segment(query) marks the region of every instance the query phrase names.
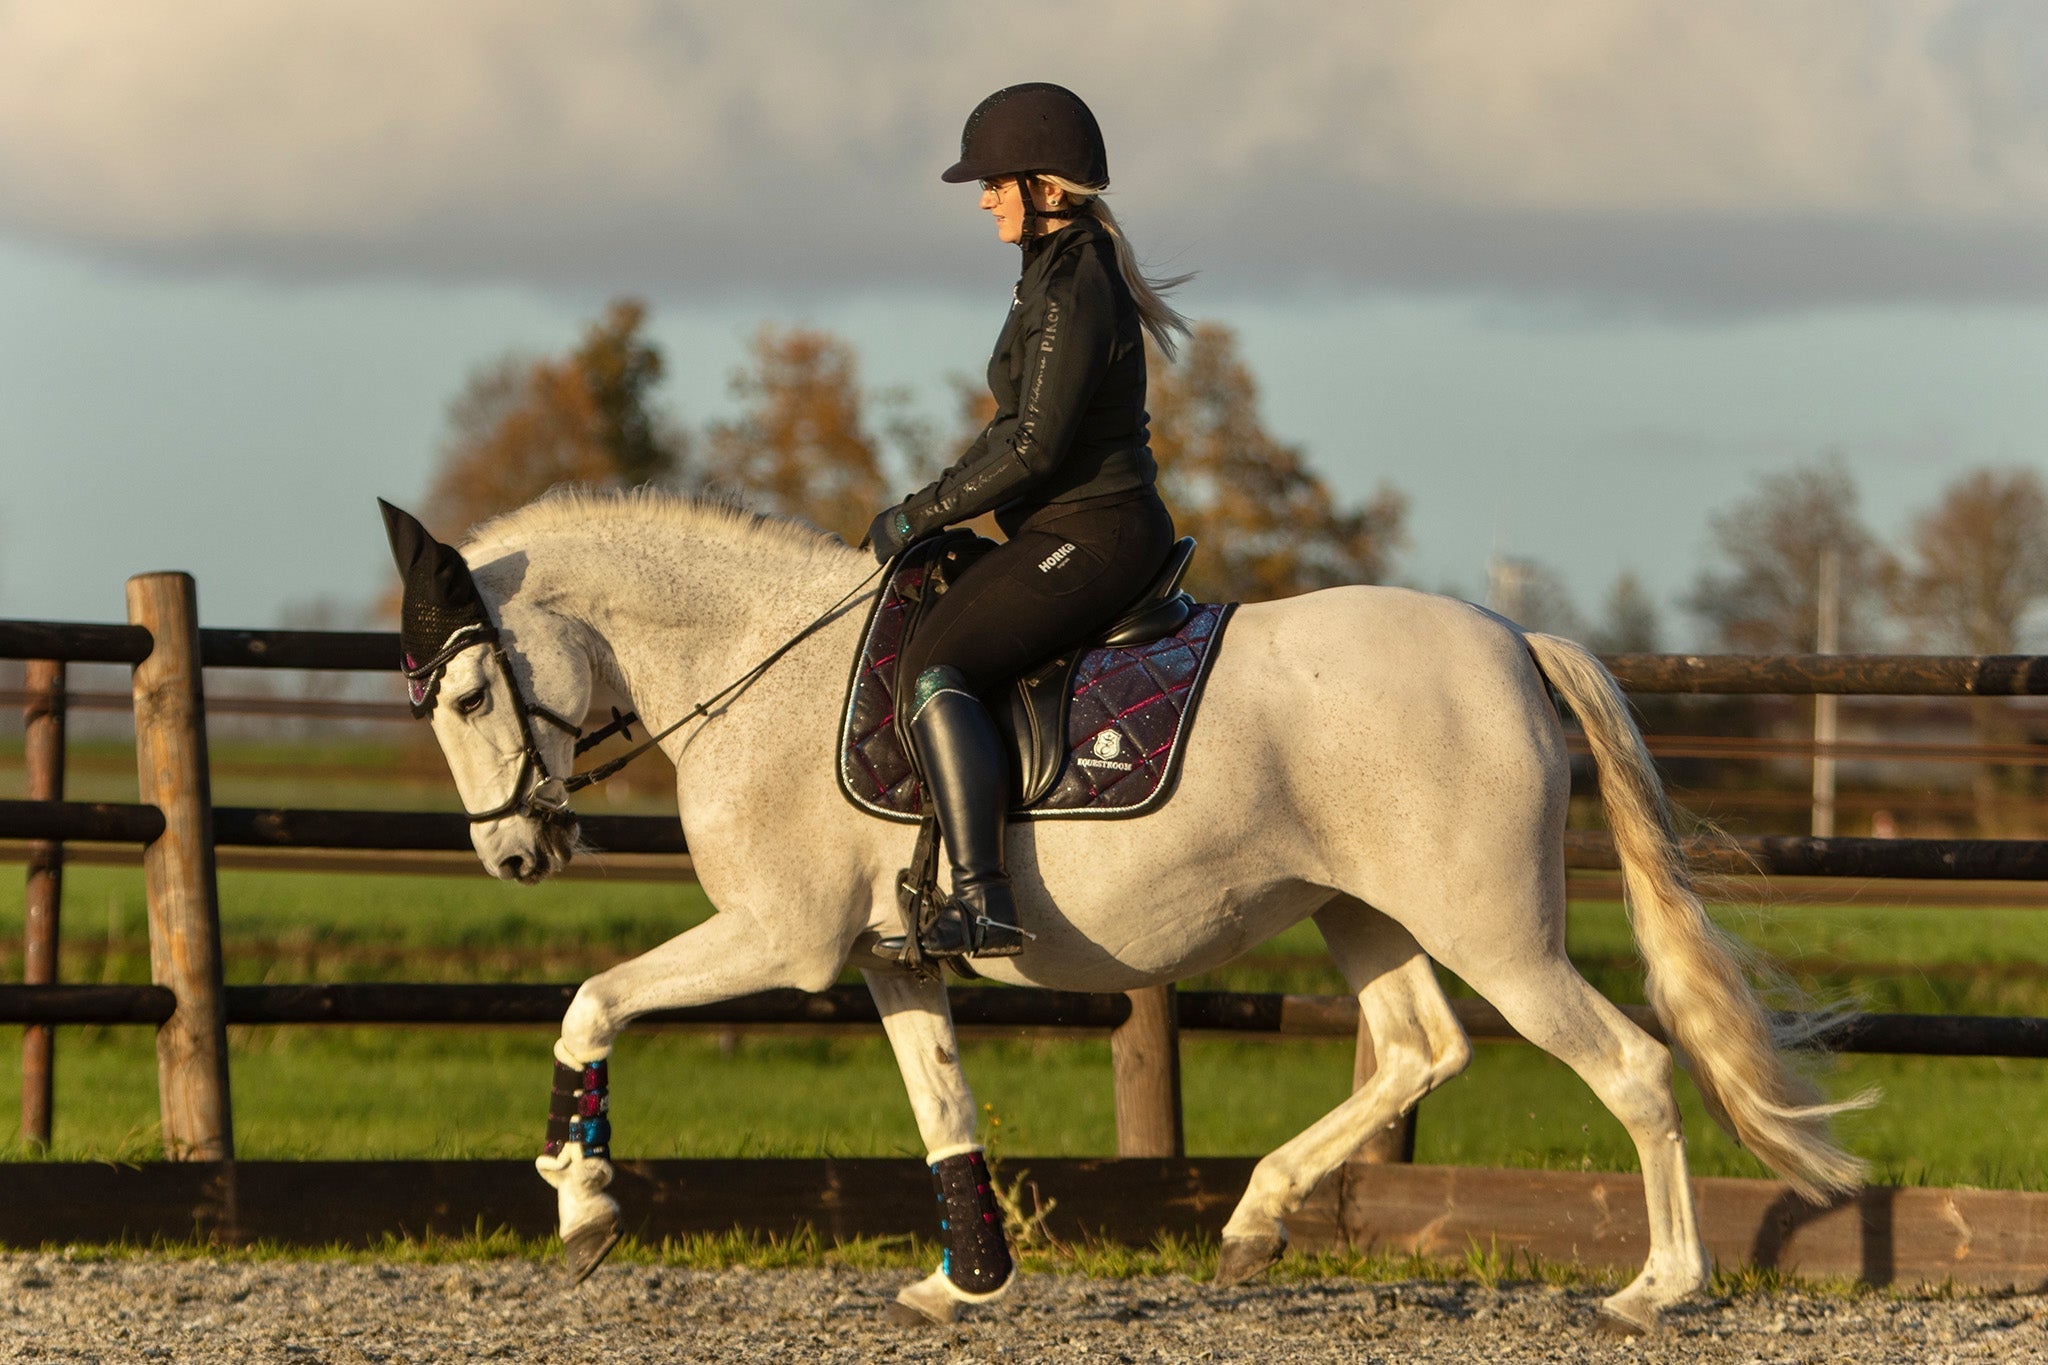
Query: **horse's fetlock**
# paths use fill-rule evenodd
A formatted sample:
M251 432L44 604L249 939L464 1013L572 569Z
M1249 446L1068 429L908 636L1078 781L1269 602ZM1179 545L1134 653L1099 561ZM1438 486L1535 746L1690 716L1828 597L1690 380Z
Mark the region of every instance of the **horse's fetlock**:
M1276 1169L1270 1155L1255 1168L1244 1194L1223 1231L1225 1237L1267 1237L1281 1230L1280 1217L1292 1207L1298 1207L1306 1192L1290 1202L1296 1182L1287 1172Z

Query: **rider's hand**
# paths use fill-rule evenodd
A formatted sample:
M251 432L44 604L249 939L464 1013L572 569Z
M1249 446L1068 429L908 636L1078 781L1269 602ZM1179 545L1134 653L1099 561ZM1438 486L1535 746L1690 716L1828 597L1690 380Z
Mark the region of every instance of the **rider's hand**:
M879 563L886 563L905 548L913 538L910 520L903 506L899 504L878 514L871 525L867 539Z

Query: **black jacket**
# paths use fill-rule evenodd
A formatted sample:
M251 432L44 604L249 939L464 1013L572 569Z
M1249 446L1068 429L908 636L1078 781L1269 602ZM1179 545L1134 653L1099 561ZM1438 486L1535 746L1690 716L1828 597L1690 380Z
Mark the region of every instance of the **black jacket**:
M1148 443L1145 346L1137 308L1117 267L1113 240L1101 224L1085 216L1028 246L1009 318L998 338L986 375L998 408L995 418L954 465L903 504L914 537L995 509L1006 529L1048 503L1075 501L1150 487L1157 475Z

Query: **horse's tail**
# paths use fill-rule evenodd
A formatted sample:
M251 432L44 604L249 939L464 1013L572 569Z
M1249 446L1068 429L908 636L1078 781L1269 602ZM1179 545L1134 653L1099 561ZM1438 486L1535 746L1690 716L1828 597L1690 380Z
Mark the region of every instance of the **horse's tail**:
M1524 637L1539 667L1579 719L1598 765L1603 803L1616 845L1635 935L1647 965L1647 994L1652 1007L1717 1122L1805 1197L1816 1202L1859 1185L1865 1165L1835 1144L1829 1127L1832 1114L1869 1103L1868 1097L1831 1104L1779 1054L1781 1045L1800 1040L1798 1031L1776 1027L1744 974L1746 950L1712 924L1688 875L1661 784L1618 685L1594 655L1571 640L1530 632Z

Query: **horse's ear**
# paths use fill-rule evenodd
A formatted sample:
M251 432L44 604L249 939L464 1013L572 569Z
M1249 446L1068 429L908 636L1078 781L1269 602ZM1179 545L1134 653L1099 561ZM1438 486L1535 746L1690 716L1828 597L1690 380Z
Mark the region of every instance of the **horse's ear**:
M403 582L400 640L411 667L437 656L455 633L469 627L490 625L489 617L466 561L457 550L436 540L415 517L379 498L379 503L394 558Z
M378 503L394 558L402 579L410 580L415 567L430 556L438 544L422 523L410 514L379 497Z

